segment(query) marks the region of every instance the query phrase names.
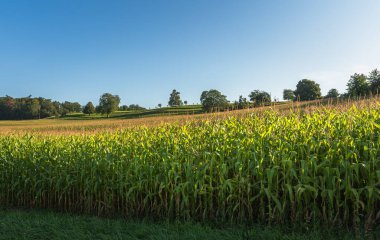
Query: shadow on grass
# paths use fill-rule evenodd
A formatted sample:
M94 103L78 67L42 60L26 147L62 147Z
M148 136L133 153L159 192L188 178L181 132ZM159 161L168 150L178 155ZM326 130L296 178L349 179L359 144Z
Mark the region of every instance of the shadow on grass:
M350 240L355 238L351 232L343 230L327 231L323 229L310 231L302 229L298 230L287 228L283 226L272 226L254 225L249 227L241 225L227 225L223 226L214 224L206 224L187 222L172 222L168 221L160 222L156 222L140 220L127 220L120 218L110 219L87 216L82 216L59 213L55 213L50 211L0 210L0 239L158 239L200 239L204 240L209 239L221 240L238 239L246 240L251 239L278 239L301 240L311 239L312 240L345 239Z

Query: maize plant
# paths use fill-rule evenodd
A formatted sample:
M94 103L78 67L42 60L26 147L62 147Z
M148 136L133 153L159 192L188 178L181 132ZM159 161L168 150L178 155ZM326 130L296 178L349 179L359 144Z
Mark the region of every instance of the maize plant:
M356 227L364 223L369 230L373 228L380 213L380 112L378 108L352 108L342 111L322 107L310 113L294 111L284 115L274 111L267 111L256 114L252 113L239 117L194 121L181 124L174 123L152 127L137 127L118 131L74 136L59 135L17 134L0 136L0 206L55 209L63 211L102 215L116 214L131 217L148 217L158 219L166 219L238 221L256 221L268 223L294 223L315 222L327 225L344 225Z

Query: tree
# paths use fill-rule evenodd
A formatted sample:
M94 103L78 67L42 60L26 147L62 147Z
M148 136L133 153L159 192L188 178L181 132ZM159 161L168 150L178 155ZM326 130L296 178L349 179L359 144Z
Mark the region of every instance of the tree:
M307 79L301 79L296 86L296 90L294 92L296 99L301 100L299 101L313 100L317 99L321 97L321 94L320 85L318 84L314 81Z
M101 106L97 105L95 108L95 112L98 113L102 114Z
M113 95L109 93L105 93L100 97L99 102L99 110L102 114L106 114L108 118L111 113L117 110L120 102L120 97L117 95Z
M127 105L123 105L119 107L119 111L127 111L128 110L128 106Z
M188 101L186 99L184 102L184 105L187 105L188 103Z
M368 95L369 91L369 84L367 78L364 74L359 74L355 73L355 74L351 76L350 80L348 81L347 86L348 95L352 97L364 96Z
M8 96L2 97L0 99L0 119L13 119L14 117L14 113L16 105L16 99L13 98L7 95Z
M380 94L380 73L377 69L373 69L375 70L371 71L368 77L368 79L370 87L371 92L375 95Z
M288 100L293 101L295 99L295 95L293 90L289 89L284 89L283 92L283 98L284 100Z
M244 109L249 107L249 103L246 98L241 95L240 94L239 99L237 103L237 108L240 109Z
M61 104L64 113L75 112L82 112L82 108L80 104L81 103L76 102L72 102L66 101L65 102Z
M39 118L40 114L41 106L39 100L36 98L31 98L31 96L27 97L21 98L16 99L16 103L13 115L15 119L32 119Z
M159 102L158 107L161 108L162 106L161 102L160 104Z
M83 109L83 113L90 115L94 113L95 113L95 108L92 102L88 102Z
M168 101L169 106L179 106L183 104L181 99L180 98L180 92L179 92L174 89L170 95L169 102Z
M334 89L330 89L325 97L326 98L338 98L340 95L337 89L333 88Z
M205 111L213 111L224 110L228 105L228 101L226 98L226 96L221 94L218 90L212 89L208 91L203 91L200 98L201 104Z
M136 110L145 110L147 109L143 107L138 105L139 104L130 104L128 108L128 110L133 110L131 111Z
M42 118L44 118L52 116L57 116L59 113L57 108L53 102L50 99L38 98L40 103L41 108L40 111L39 117Z
M249 95L250 100L256 105L261 105L266 103L270 103L271 102L271 98L270 94L264 91L257 90L253 90Z

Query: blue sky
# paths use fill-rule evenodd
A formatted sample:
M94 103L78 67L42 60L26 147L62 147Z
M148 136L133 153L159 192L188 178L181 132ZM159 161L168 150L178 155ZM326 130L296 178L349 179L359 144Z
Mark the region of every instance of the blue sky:
M16 97L29 96L40 96L61 101L77 101L83 104L92 100L96 105L101 94L107 92L120 95L123 104L137 103L147 107L154 107L159 103L166 105L172 88L181 92L181 98L191 103L198 103L201 92L212 88L221 91L231 101L236 100L240 94L246 96L254 89L264 90L281 99L284 87L294 89L299 79L308 78L320 83L324 95L331 87L343 92L350 77L354 72L366 73L375 68L380 68L380 0L322 0L314 1L296 0L256 1L229 0L136 0L132 1L90 0L2 0L0 6L0 97L6 94Z

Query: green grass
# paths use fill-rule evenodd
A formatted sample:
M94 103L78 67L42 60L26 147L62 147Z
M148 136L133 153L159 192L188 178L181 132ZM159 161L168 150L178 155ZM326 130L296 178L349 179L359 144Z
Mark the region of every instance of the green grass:
M128 111L117 111L111 114L108 118L127 119L158 116L184 115L188 115L197 114L203 113L202 106L200 105L186 105L188 106L170 107L166 107L151 109L144 110ZM72 113L60 118L62 119L71 120L81 120L100 119L107 118L107 115L95 114L88 115L81 113Z
M239 226L214 226L209 224L170 222L155 222L140 220L136 221L119 219L108 219L93 217L72 215L47 211L42 211L0 210L0 239L158 239L172 240L183 239L200 239L204 240L209 239L224 240L231 239L253 239L257 240L262 239L275 239L304 240L309 239L313 240L342 239L354 239L353 233L345 230L305 230L289 229L285 227L271 227L258 225L254 225L249 227Z

